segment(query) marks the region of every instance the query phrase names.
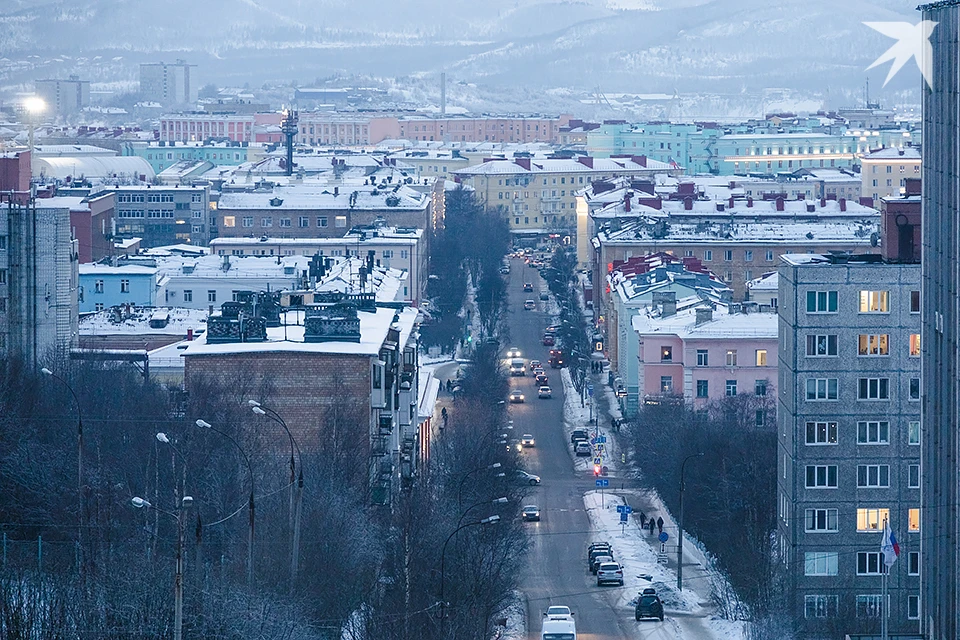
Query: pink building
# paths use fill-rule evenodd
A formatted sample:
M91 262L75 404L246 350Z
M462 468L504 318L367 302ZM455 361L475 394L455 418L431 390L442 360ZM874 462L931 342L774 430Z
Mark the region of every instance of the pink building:
M282 116L278 113L269 112L253 114L215 113L186 113L165 115L160 120L159 140L164 141L190 142L206 140L210 138L228 139L237 142L278 142L283 138L279 133L279 123Z
M338 112L321 112L307 113L301 112L299 116L299 132L295 142L306 145L372 145L387 139L399 138L400 130L396 117L366 113Z
M633 327L638 339L638 384L641 402L654 402L669 398L679 398L699 409L710 402L747 394L774 399L777 378L778 314L751 311L751 305L713 305L692 299L668 302L633 317Z
M459 117L434 118L430 117L412 117L399 120L400 137L408 140L427 141L475 142L521 143L536 142L559 143L560 129L568 124L572 118L568 115L562 115L556 118L538 117L481 117L477 118Z

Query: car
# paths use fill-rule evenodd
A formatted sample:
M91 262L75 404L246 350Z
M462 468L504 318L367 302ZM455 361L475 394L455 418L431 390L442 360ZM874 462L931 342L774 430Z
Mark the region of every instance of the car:
M533 284L528 282L529 283L524 283L523 287L523 291L526 292L533 292Z
M509 403L524 403L525 397L523 393L518 389L514 389L509 395Z
M542 344L545 346L555 346L556 342L554 336L551 334L545 334L542 339Z
M647 587L642 590L641 595L657 595L656 589L652 587Z
M590 569L593 574L597 574L600 565L606 563L612 563L614 560L611 550L607 549L600 552L600 555L595 555L590 564Z
M579 457L580 456L592 456L592 447L588 441L584 440L579 440L574 446L575 455Z
M548 376L544 373L536 374L535 382L539 386L543 386L548 384Z
M624 582L622 566L615 562L605 562L599 565L596 573L597 577L597 585L600 586L610 583L616 583L623 587Z
M575 429L571 434L570 438L573 445L579 440L589 440L588 432L584 429Z
M609 543L600 543L595 546L591 546L588 551L588 559L591 566L591 570L593 570L593 564L595 559L599 556L609 556L612 562L613 558L613 553Z
M513 358L519 358L523 356L519 348L514 346L515 347L510 347L507 351L506 356L508 359Z
M664 611L663 604L659 597L656 593L650 594L644 593L639 596L635 609L635 620L639 621L645 618L657 618L662 622L664 619Z
M547 611L543 615L550 618L557 617L568 617L572 618L574 615L569 607L557 605L548 607Z
M531 299L526 299L523 306L524 310L532 310L536 309L536 303L535 301Z
M511 376L525 376L526 367L523 358L512 358L510 362L509 371Z
M525 521L540 521L540 510L538 506L534 505L527 505L522 508L522 519Z
M538 390L538 399L552 399L552 389L546 385L541 385Z
M535 260L530 260L527 262L527 266L531 268L537 268L537 264Z
M545 375L545 371L542 366L538 367L531 367L531 371L535 376L540 375Z
M588 552L587 556L588 564L592 559L592 555L594 551L601 550L609 554L611 547L609 542L595 542L588 546Z
M532 370L541 369L542 369L542 365L541 361L534 359L530 361L530 366Z
M519 469L514 472L514 476L517 481L522 482L528 484L532 486L538 486L541 482L541 478L538 476Z
M530 448L535 447L535 437L531 434L523 434L521 438L521 443L522 447Z
M500 268L499 272L504 275L510 274L510 268L506 266Z
M552 335L556 334L560 327L557 325L552 325L545 328L544 333L547 334Z
M549 300L549 294L546 292L541 292L539 296L539 300L545 301Z

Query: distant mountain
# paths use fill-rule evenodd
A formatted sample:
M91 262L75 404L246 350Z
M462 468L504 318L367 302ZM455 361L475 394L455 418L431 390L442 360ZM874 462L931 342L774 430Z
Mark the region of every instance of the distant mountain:
M0 0L0 56L15 60L26 56L121 55L130 60L187 58L199 64L202 79L258 83L271 79L309 81L335 72L396 76L448 72L451 78L509 87L600 86L607 91L662 92L724 91L733 93L775 86L810 91L860 87L866 67L893 42L863 25L863 21L920 20L910 4L885 0L579 0ZM919 86L919 74L912 68L895 81L902 90ZM877 89L886 73L884 69L876 71Z

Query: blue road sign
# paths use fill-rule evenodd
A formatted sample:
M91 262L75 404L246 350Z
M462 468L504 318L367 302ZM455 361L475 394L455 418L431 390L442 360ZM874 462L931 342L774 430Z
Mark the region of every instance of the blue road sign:
M619 505L616 507L616 511L619 513L624 513L624 510L626 505Z
M628 521L628 514L624 512L620 514L620 523L624 523Z
M632 513L632 508L628 505L624 505L624 511L627 515L628 514Z
M595 457L594 460L594 464L597 465L601 465L602 463L602 458L599 457Z
M609 479L597 479L596 482L596 486L601 488L610 486L609 485Z
M592 445L596 445L598 442L598 437L596 436L590 438L590 442Z
M592 397L594 389L592 385L588 385L587 387L588 395Z
M598 488L603 486L603 479L598 479L594 482L596 482L596 487L598 487Z
M663 543L667 542L669 538L668 534L665 532L661 532L658 537L659 541Z
M606 443L607 439L607 437L603 435L599 435L597 439L598 443L602 443L600 444Z

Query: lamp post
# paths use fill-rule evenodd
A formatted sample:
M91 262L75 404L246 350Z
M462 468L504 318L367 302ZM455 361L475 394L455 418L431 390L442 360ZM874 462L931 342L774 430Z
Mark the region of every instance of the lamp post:
M44 366L40 371L45 375L49 376L61 383L70 393L73 399L77 414L77 488L79 513L78 520L78 533L77 544L81 557L78 568L82 579L84 575L82 556L82 538L84 515L83 468L83 430L81 405L78 396L70 384L63 378Z
M33 155L35 143L35 137L36 117L46 109L46 104L44 100L37 96L30 96L24 101L23 105L27 112L29 118L28 141L28 149L31 155L31 171L34 164Z
M458 521L457 526L461 525L464 518L470 511L477 507L485 505L491 505L495 506L501 504L507 504L508 500L505 496L490 500L486 500L473 504L463 511Z
M274 410L264 407L255 400L247 400L253 412L258 415L268 417L281 426L287 433L291 445L290 462L290 501L291 547L290 594L294 592L299 563L300 529L302 508L303 480L303 468L301 452L298 443L280 415ZM294 459L294 451L299 465L299 476L296 475L296 465Z
M185 495L180 502L178 514L154 506L146 500L135 496L131 501L135 508L152 508L157 511L173 518L177 524L177 536L174 592L175 600L174 640L181 640L183 623L183 581L184 559L183 555L184 535L183 517L186 510L192 506L193 498Z
M209 429L227 439L237 448L245 462L248 470L250 489L248 505L249 511L248 547L247 568L247 583L248 587L252 587L253 583L253 562L255 531L255 511L254 488L254 478L251 464L248 456L238 442L231 436L223 431L216 428L202 419L198 419L195 423L199 428Z
M683 564L682 559L683 527L683 516L684 512L683 507L684 477L685 464L691 459L697 457L701 457L705 454L701 451L700 453L692 454L686 457L681 464L680 483L679 512L678 535L678 542L677 559L678 563L677 574L677 585L678 591L682 591L682 568Z
M472 475L481 471L497 469L501 468L501 463L497 462L492 464L474 469L465 474L461 480L458 487L458 510L462 509L462 489L465 482Z
M500 519L500 515L493 515L479 521L467 523L459 526L448 536L443 545L441 554L440 597L440 623L441 629L440 638L443 639L443 631L446 614L445 616L446 603L444 599L445 567L445 554L448 542L460 531L471 526L488 525L497 523Z

